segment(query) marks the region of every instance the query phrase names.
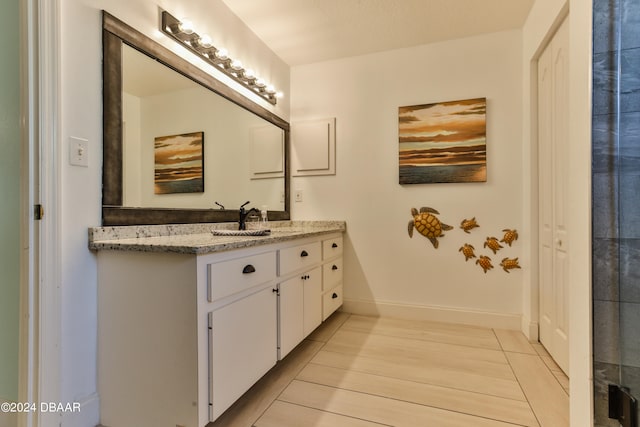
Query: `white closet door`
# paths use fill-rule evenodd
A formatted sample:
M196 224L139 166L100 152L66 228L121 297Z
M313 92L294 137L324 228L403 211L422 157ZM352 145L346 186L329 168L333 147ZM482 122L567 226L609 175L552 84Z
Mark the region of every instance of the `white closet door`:
M567 208L569 168L568 147L568 99L569 89L568 58L569 54L568 21L566 18L538 60L538 122L539 168L540 246L539 250L540 262L540 341L563 370L568 373L569 365L569 316L568 261L569 237L567 231L568 214Z

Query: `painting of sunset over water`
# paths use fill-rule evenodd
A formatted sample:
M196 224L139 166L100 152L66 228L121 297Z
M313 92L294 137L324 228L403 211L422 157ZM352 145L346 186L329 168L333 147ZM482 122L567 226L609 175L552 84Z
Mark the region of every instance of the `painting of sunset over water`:
M186 134L159 137L155 138L154 152L155 156L155 168L154 189L155 194L185 193L204 192L203 153L204 131Z
M439 183L486 182L486 98L473 99L411 106L399 107L399 184Z

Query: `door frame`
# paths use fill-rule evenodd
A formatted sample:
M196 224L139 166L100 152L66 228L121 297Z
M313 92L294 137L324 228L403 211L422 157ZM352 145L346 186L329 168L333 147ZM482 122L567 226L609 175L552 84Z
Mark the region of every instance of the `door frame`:
M21 20L21 75L25 76L21 84L22 145L21 224L21 278L20 329L21 335L20 350L19 397L22 402L61 402L61 339L61 255L59 202L61 153L59 149L60 73L59 0L20 0ZM23 413L18 422L20 427L33 427L59 424L62 414L53 412L38 413ZM45 208L42 220L35 220L34 204L40 204Z

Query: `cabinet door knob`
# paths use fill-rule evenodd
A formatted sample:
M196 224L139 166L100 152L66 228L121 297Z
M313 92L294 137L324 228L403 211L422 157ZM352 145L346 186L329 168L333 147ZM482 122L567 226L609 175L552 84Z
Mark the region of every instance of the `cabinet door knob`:
M307 251L305 250L303 250L300 255L302 257L307 257L309 255Z
M254 273L256 270L254 266L250 264L244 267L242 271L243 274L247 274Z
M332 268L333 271L338 270L338 267L335 265L333 265Z
M333 293L332 295L332 299L334 299L338 298L338 294L337 293Z
M337 248L338 246L338 244L337 243L333 243L332 246L332 248Z

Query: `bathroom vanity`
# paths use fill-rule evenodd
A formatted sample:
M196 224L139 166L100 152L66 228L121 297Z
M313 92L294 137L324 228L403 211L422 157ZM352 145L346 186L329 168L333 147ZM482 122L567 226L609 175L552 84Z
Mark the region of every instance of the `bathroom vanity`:
M202 427L219 416L260 378L342 304L342 263L344 222L303 222L280 221L268 223L272 233L266 236L213 236L211 228L229 228L230 224L207 224L112 227L90 229L90 248L98 253L98 385L101 404L101 423L108 427L159 425Z

